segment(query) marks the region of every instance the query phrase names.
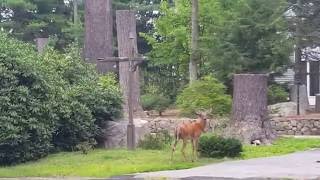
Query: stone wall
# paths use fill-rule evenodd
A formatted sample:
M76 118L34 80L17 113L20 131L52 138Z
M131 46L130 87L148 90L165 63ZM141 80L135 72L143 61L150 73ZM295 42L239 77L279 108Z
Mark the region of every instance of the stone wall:
M160 132L166 130L164 131L169 131L169 133L173 134L174 130L175 127L180 123L184 121L193 121L193 119L183 118L172 118L158 117L154 119L148 121L147 126L149 130L149 132L154 133ZM209 120L207 125L206 130L208 132L213 132L217 125L215 120Z
M298 117L280 117L282 116L272 117L271 122L272 126L276 132L280 135L320 135L320 114L319 117L302 116ZM184 121L188 121L193 120L188 118L156 117L158 118L135 119L136 133L136 142L143 138L146 134L152 133L156 133L164 131L168 131L172 135L177 124ZM126 147L126 135L127 121L119 121L115 122L109 122L105 131L104 138L104 148L117 148ZM224 131L227 124L228 119L214 119L209 121L205 132L214 132L218 134L223 134Z
M275 131L280 135L320 135L320 114L307 114L299 116L296 115L297 111L296 109L297 109L296 103L292 102L285 102L269 106L269 114L271 118L271 123Z
M272 126L278 135L320 135L320 117L308 117L303 116L299 117L274 117L271 121ZM180 118L179 119L161 118L159 117L148 121L147 125L149 132L154 133L165 130L168 130L172 134L175 126L179 123L183 121L187 121L192 119ZM224 130L226 123L226 119L221 119L217 120L210 120L207 127L206 132L214 132L219 133Z
M273 118L271 122L271 123L273 127L279 135L320 135L320 118L304 117L279 117L277 118Z

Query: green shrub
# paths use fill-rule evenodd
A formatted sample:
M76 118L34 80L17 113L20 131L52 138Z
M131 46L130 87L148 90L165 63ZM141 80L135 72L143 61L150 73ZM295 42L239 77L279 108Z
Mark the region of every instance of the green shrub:
M0 33L0 149L0 164L13 164L31 160L35 160L47 155L50 151L57 150L79 150L78 147L84 144L91 146L95 144L95 140L104 122L110 120L115 117L119 116L121 107L121 95L117 86L109 76L100 78L93 67L82 60L79 54L75 53L72 49L65 54L61 54L49 48L40 56L32 46L13 39L4 34Z
M231 97L225 94L226 89L225 86L216 79L210 76L206 76L201 80L195 82L191 85L185 88L181 94L178 97L176 102L178 106L182 111L185 115L189 115L194 114L196 110L203 109L212 109L212 114L218 115L222 115L230 113L231 107Z
M141 149L154 150L160 150L165 148L167 146L165 145L171 144L171 143L173 139L170 135L168 131L161 131L159 132L145 135L145 137L141 140L138 143L138 147L143 148Z
M199 141L199 145L198 152L199 150L201 156L206 157L215 158L230 157L234 157L239 156L242 151L242 145L240 141L235 139L230 138L226 138L215 136L202 136Z
M45 73L42 69L40 60L32 47L9 38L0 32L0 164L12 164L40 158L48 154L52 145L51 146L52 131L56 117L53 107L55 103L54 96L54 90L51 85L52 78Z
M49 48L43 55L44 62L50 70L57 73L58 79L62 80L63 84L60 89L61 97L59 106L57 107L58 117L58 121L56 121L56 128L53 139L54 146L59 150L76 150L77 145L82 144L91 143L95 144L95 139L99 139L100 131L106 121L111 120L119 116L120 114L122 100L121 94L114 76L108 75L100 77L93 67L83 61L77 49L70 47L66 54L60 54Z
M146 94L141 96L141 100L143 109L148 111L153 110L154 110L158 111L160 116L161 116L163 111L167 109L171 103L169 99L160 94L156 95L157 94Z
M288 101L289 95L289 94L286 89L282 86L281 85L273 84L268 87L268 104L274 104Z

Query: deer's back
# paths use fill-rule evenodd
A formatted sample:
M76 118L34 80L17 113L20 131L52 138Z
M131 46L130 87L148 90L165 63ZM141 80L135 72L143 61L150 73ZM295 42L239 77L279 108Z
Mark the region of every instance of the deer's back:
M177 129L178 131L178 135L180 139L187 139L196 138L200 136L202 132L201 125L197 122L185 122L181 124L180 124Z

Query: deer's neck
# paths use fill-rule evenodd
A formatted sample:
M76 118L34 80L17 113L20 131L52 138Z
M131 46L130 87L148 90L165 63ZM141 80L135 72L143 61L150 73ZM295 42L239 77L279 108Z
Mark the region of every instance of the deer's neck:
M203 130L204 130L206 126L207 120L199 119L198 121L203 132Z

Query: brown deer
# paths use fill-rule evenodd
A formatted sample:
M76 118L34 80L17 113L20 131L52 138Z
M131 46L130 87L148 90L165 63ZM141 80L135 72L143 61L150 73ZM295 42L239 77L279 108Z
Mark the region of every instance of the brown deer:
M198 144L199 138L204 131L207 123L207 114L210 112L206 111L208 112L196 112L197 117L199 118L194 121L182 122L182 123L176 126L174 134L175 141L172 150L171 160L173 159L173 155L176 149L177 144L180 139L183 141L183 145L181 151L185 160L186 160L185 150L188 140L191 140L192 146L192 155L193 157L192 162L197 156Z

